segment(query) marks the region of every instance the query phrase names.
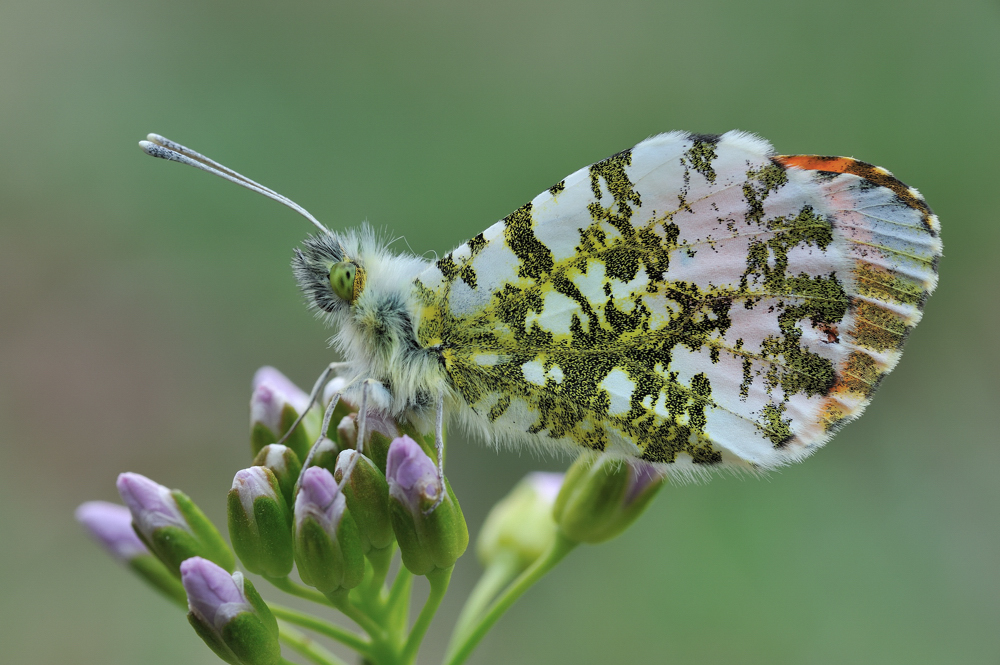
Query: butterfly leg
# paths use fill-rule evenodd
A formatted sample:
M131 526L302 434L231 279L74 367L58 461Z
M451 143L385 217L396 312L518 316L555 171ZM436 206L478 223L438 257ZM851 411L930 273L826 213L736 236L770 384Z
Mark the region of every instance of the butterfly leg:
M348 363L340 362L329 363L315 383L309 396L309 400L306 406L285 433L279 439L275 444L283 444L291 434L299 425L314 404L320 392L330 379L333 372L341 368L348 366ZM326 432L326 426L322 431Z
M309 452L302 464L302 471L299 478L301 479L301 475L310 465L320 442L324 439L334 412L344 392L356 382L361 377L356 377L349 381L339 390L334 393L325 410L319 436L311 447ZM363 401L365 396L363 391ZM318 385L322 382L317 382Z
M439 496L432 506L423 513L428 514L434 511L443 501L446 492L443 468L444 458L444 444L443 427L444 405L444 389L442 388L438 397L436 412L435 431L435 447L436 455L437 477L440 488Z
M357 423L357 438L356 449L357 455L354 456L345 470L338 485L338 490L343 491L343 487L349 478L359 459L362 453L366 432L369 390L373 384L379 384L373 379L365 379L362 383L360 400Z

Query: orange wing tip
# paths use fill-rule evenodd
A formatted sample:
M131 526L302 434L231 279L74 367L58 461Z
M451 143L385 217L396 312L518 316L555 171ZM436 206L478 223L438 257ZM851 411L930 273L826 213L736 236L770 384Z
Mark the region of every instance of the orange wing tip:
M852 174L865 179L874 184L889 189L895 193L904 204L920 212L925 226L935 237L939 232L940 228L938 220L917 190L905 184L896 178L887 169L851 158L845 157L810 155L779 155L772 157L773 161L787 168L792 167L807 170Z
M808 155L793 155L789 156L781 155L773 158L785 167L797 167L802 169L842 173L853 173L853 169L856 162L853 158L830 156Z

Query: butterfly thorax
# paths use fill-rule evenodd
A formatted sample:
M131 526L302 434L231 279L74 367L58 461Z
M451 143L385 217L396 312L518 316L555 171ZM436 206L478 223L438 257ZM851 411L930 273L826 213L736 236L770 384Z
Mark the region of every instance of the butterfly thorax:
M360 390L361 380L372 379L370 395L374 407L418 424L427 423L444 382L438 354L418 342L417 327L420 315L413 285L415 276L427 267L428 261L409 255L394 255L368 226L355 231L307 237L301 249L297 249L292 263L293 271L310 307L336 331L330 342L351 365L345 378L356 380L348 391L348 396ZM342 266L352 283L343 288L337 280Z

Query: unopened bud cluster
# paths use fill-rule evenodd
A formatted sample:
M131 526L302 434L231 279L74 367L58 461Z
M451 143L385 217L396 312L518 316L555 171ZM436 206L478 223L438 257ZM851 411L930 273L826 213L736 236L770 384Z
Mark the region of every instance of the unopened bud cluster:
M412 574L428 576L433 588L446 589L449 571L468 546L469 534L460 505L432 455L433 439L416 440L402 433L395 420L373 410L365 414L366 433L359 446L357 410L343 399L337 403L330 426L322 433L321 407L344 382L332 381L318 406L311 405L309 396L278 371L265 366L255 374L250 405L252 465L235 473L227 498L228 529L232 550L199 508L183 493L135 473L121 473L116 484L125 506L88 501L77 509L77 518L108 551L173 600L187 605L193 629L223 661L236 665L279 665L282 661L277 620L247 578L235 570L234 550L245 571L262 576L287 590L292 571L336 606L381 585L397 544L403 564ZM652 465L588 453L581 455L565 474L532 473L492 510L480 534L477 551L487 569L502 567L509 578L578 543L599 543L622 533L643 511L664 481ZM348 593L373 577L377 583ZM404 431L418 435L408 424Z
M120 474L117 485L125 506L91 501L77 509L77 518L108 551L174 600L187 603L191 625L222 660L238 665L271 665L281 662L276 621L252 585L240 572L234 572L234 550L245 570L277 581L287 577L295 567L302 581L329 596L359 586L365 574L365 558L378 559L384 569L397 541L405 564L415 575L451 567L468 545L468 531L454 495L438 478L435 462L409 437L401 436L394 421L376 412L367 413L364 452L358 452L357 415L350 404L341 401L330 429L320 438L320 409L309 405L308 395L274 368L264 367L255 374L250 406L253 465L236 473L226 500L231 551L216 528L186 495L133 472ZM308 468L302 468L314 441L318 441ZM281 445L277 441L302 416ZM429 511L443 491L447 495L433 511Z

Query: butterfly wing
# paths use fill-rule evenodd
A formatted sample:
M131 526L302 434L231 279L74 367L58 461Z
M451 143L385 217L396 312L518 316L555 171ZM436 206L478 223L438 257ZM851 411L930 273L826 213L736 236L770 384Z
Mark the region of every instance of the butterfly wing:
M707 137L676 132L658 136L573 174L423 271L415 282L421 305L417 335L422 346L436 350L454 389L456 409L463 421L498 441L604 450L661 464L682 474L720 467L771 468L800 459L824 443L844 423L860 415L882 377L894 367L907 334L920 319L923 302L936 285L936 266L941 250L937 220L919 195L882 169L849 159L775 155L767 142L739 131Z

